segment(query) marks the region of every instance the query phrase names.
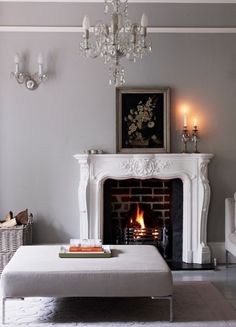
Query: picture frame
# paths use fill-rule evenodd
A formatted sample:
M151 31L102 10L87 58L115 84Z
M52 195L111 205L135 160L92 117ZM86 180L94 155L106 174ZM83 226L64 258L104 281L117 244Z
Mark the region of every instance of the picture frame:
M116 125L117 129L116 135L117 145L117 153L166 153L170 152L170 88L141 88L121 87L116 89L116 105L117 121Z

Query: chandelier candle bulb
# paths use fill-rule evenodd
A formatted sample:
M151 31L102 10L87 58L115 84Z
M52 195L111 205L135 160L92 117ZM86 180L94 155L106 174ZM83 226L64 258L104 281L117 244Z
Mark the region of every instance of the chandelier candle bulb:
M90 22L88 16L85 15L83 21L82 25L84 30L85 47L85 51L89 50L88 49L88 44L89 34Z
M147 34L148 18L146 14L144 13L143 12L141 19L141 34L143 38L144 36L144 39L146 39L145 38ZM144 41L143 46L144 47L146 47L145 40Z
M105 34L107 38L109 35L109 27L106 23L105 28Z
M197 119L194 119L193 122L193 128L196 129L197 129Z
M85 50L88 50L88 43L89 35L90 21L88 17L88 16L85 15L83 21L82 25L84 30L84 37L86 40Z
M113 13L112 15L111 28L111 32L114 34L116 34L118 29L118 17L117 13Z
M85 15L83 21L82 25L84 30L89 30L90 26L90 21L88 17L88 16Z
M143 27L147 27L148 25L148 18L146 14L144 13L143 12L141 19L141 26Z

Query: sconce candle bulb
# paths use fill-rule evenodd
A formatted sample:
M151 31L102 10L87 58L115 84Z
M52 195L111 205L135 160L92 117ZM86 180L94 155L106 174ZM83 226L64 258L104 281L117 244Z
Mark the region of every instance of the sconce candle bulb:
M14 58L14 62L17 64L18 62L18 65L20 61L20 57L18 53L16 53Z
M39 53L38 58L38 64L43 64L43 57L42 53Z
M39 53L38 58L38 73L40 76L43 75L43 58L42 53Z
M15 68L15 73L18 74L19 73L19 69L20 57L18 53L16 53L14 58Z

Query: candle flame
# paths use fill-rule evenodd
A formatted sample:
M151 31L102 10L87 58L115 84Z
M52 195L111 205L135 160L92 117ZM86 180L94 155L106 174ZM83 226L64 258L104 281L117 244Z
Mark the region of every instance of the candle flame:
M189 106L187 104L183 104L181 107L182 114L187 114L189 111Z

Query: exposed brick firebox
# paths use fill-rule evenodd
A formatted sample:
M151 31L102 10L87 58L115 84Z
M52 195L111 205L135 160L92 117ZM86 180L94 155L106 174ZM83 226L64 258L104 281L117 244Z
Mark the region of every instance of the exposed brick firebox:
M173 256L173 233L175 233L177 228L177 243L179 247L182 246L182 224L182 209L183 194L181 194L182 182L178 179L167 180L157 179L131 179L121 180L107 179L104 184L104 242L112 244L122 243L122 238L121 234L124 229L129 223L130 218L136 209L138 204L144 212L145 222L146 227L153 227L153 224L160 229L160 241L162 237L163 226L166 226L168 231L168 256L171 260ZM181 261L182 249L174 251L175 262L179 256ZM180 184L180 193L178 190L173 193ZM176 224L176 217L181 221ZM177 250L176 241L174 241L175 247Z
M122 220L127 217L127 212L133 209L135 204L141 204L157 213L157 217L162 217L163 220L170 218L170 202L171 182L166 180L158 180L154 179L144 180L139 180L131 179L129 180L112 180L112 219Z

